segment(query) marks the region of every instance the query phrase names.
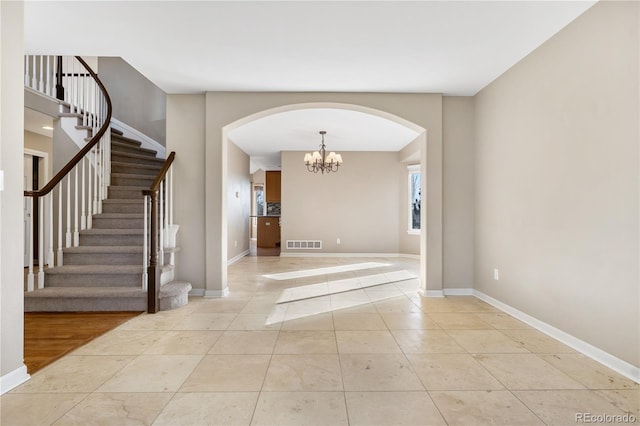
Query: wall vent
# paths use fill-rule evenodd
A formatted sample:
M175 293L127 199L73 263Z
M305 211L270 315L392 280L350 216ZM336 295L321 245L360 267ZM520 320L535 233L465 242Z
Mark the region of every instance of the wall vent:
M286 249L322 249L322 240L286 240Z

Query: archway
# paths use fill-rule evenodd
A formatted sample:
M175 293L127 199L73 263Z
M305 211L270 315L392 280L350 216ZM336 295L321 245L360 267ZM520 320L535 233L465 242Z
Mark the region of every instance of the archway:
M211 184L213 190L207 190L206 214L207 218L207 260L213 260L213 265L207 261L205 296L220 297L228 293L226 270L227 252L227 200L225 195L228 171L226 166L229 147L228 135L232 130L251 122L267 116L284 112L308 108L333 108L353 110L383 118L405 126L416 131L418 136L413 144L420 147L416 158L426 172L421 175L426 208L421 209L421 223L427 223L429 227L422 227L420 234L420 270L421 294L437 296L442 294L441 269L441 208L441 126L433 130L429 126L425 126L400 116L395 110L403 111L394 102L390 102L392 112L379 108L386 103L383 98L396 100L404 95L392 94L373 94L382 99L367 99L363 102L357 98L370 97L362 94L285 94L278 93L262 94L258 93L250 94L254 101L258 98L322 98L341 97L352 102L335 101L330 99L316 100L312 102L285 102L280 99L261 99L267 102L255 102L250 106L246 104L248 94L226 94L222 97L233 97L231 103L222 101L219 97L220 93L207 93L207 188ZM435 116L422 122L427 122L434 118L441 124L441 96L426 94L420 96L424 107L433 102L436 112ZM214 112L224 104L226 108L226 115L234 119L226 120ZM435 152L434 161L437 166L432 169L427 161L430 150ZM430 246L439 247L439 252L432 257L427 255ZM219 169L211 168L209 163L210 159ZM430 235L434 236L432 244L428 244ZM437 190L440 186L440 191L431 191L429 184ZM229 111L230 104L234 106L235 111ZM429 129L429 144L427 144L427 129ZM218 206L213 203L214 199L218 201ZM433 132L437 137L431 138ZM430 200L433 192L434 200Z

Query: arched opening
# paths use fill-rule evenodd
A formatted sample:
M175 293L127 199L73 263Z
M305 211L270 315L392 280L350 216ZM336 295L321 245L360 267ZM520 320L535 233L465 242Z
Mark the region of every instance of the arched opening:
M289 113L300 111L311 111L324 110L345 111L359 114L373 120L390 123L403 129L412 136L401 146L385 150L396 153L399 164L416 165L426 172L427 144L427 130L423 127L396 115L382 110L356 104L329 102L310 102L304 103L291 104L265 109L245 116L221 127L221 138L222 168L221 172L222 194L227 194L228 167L229 144L234 142L231 137L244 127L249 126L263 119L276 116L284 117ZM223 196L221 208L221 234L219 249L222 255L221 288L212 292L207 291L206 295L219 297L228 294L226 280L226 263L228 259L229 235L229 214L227 208L227 197ZM425 295L427 275L427 235L426 226L421 226L419 233L411 238L419 240L417 255L420 259L420 292ZM426 190L427 173L421 173L422 198L422 205L426 207L428 194ZM312 150L316 146L307 144L297 148L289 148L291 155L300 150ZM427 208L422 208L419 213L420 221L423 225L427 223ZM361 151L366 151L374 147L363 146ZM310 135L319 129L313 128L309 130ZM300 169L305 168L300 157ZM286 212L283 217L286 226ZM403 224L406 217L402 216ZM283 241L287 238L283 234ZM397 249L396 254L401 251ZM407 233L406 228L403 232Z

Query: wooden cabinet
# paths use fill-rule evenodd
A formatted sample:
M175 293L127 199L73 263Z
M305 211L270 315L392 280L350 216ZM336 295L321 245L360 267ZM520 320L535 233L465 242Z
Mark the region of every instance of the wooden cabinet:
M277 243L280 243L280 230L279 217L271 216L273 217L257 217L257 247L264 248L273 248L277 247Z
M281 171L265 171L265 183L266 189L265 199L267 203L281 202Z

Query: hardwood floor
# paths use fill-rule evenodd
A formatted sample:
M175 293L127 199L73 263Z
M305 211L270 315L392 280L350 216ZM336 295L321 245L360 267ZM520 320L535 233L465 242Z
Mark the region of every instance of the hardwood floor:
M140 312L75 312L71 313L24 313L24 355L28 373L32 374L66 354L134 317L140 315Z

